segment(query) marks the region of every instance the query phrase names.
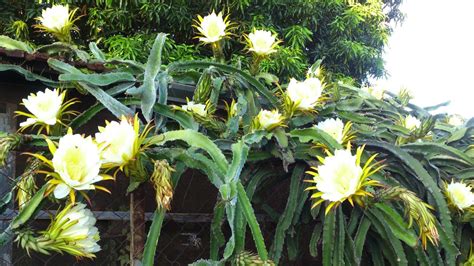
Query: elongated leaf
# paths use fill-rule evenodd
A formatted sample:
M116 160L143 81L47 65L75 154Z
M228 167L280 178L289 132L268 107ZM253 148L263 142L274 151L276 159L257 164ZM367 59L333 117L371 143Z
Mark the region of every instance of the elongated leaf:
M13 193L12 194L12 190L4 195L3 196L0 200L0 214L1 214L5 211L8 206L8 205L11 201Z
M106 89L106 93L112 96L115 96L123 93L130 88L135 84L134 82L131 82L127 83L122 83L115 86L107 90Z
M158 90L158 98L157 103L166 106L168 98L168 82L169 77L166 71L162 73L157 76L156 86ZM160 127L164 120L163 116L159 113L156 116L155 120L155 124L158 130L159 126Z
M234 182L240 178L240 174L244 165L246 161L249 149L247 145L244 144L243 140L240 140L240 141L232 145L232 152L233 156L232 161L226 175L226 183L230 182Z
M248 198L244 188L240 182L237 183L237 189L238 201L240 201L242 208L242 210L250 228L257 250L259 257L264 261L268 259L268 255L262 233L251 204Z
M149 230L144 250L142 264L145 266L154 266L154 260L156 249L158 242L163 222L165 214L165 209L155 210L153 218L152 224Z
M71 65L62 61L53 58L49 58L47 62L50 67L55 70L61 73L70 73L81 74L82 72L78 69Z
M66 73L59 76L59 81L70 82L83 82L95 86L100 86L98 87L106 86L117 83L126 82L131 82L135 81L135 77L131 74L127 72L112 72L110 73L93 74L75 73Z
M166 34L162 33L159 33L156 38L147 61L144 76L144 82L142 87L142 91L140 96L141 100L141 107L143 114L147 121L151 121L153 107L156 101L156 96L155 79L161 67L161 59L162 49L164 44L166 40Z
M105 54L100 50L95 42L90 42L89 44L89 48L91 52L98 61L104 62L106 59Z
M16 229L18 228L28 221L33 215L44 198L45 193L48 186L48 184L46 184L39 190L38 190L28 202L28 203L19 213L12 221L11 226L12 229Z
M225 206L226 213L229 226L230 227L231 235L225 247L223 256L225 261L226 260L232 256L234 252L235 248L235 210L236 210L235 206L233 206L228 202Z
M118 118L121 118L121 116L126 116L131 117L135 114L132 110L123 104L100 88L93 86L91 86L85 83L79 82L78 85L84 89L92 95L115 116Z
M408 265L408 263L403 247L401 243L390 230L389 230L385 220L381 217L377 216L377 213L372 212L372 209L368 209L365 213L370 219L372 224L380 235L381 237L387 244L382 246L382 251L385 255L388 260L394 265Z
M214 162L219 168L223 172L227 172L228 168L228 164L227 160L224 155L215 143L211 141L208 137L196 131L192 130L177 130L175 131L171 131L164 133L161 135L155 136L156 140L155 144L162 145L169 141L181 140L186 142L190 146L202 149L210 155Z
M442 245L445 247L448 264L454 265L458 251L454 243L454 233L449 210L445 198L434 180L418 161L405 151L391 144L379 142L367 142L367 145L380 148L391 154L400 160L415 173L415 177L425 186L434 199L436 203L442 226L446 233L447 241L441 241Z
M405 223L403 217L398 213L390 207L385 204L379 203L375 205L378 208L372 210L376 215L384 219L384 220L389 226L389 228L396 237L404 242L412 248L416 246L418 242L418 238L415 234L411 228L408 228L408 224Z
M346 232L345 231L345 225L344 216L340 207L337 211L337 232L335 240L336 243L335 246L333 261L333 265L345 265L344 261L345 239Z
M407 151L412 151L427 154L427 153L442 154L446 154L459 159L463 161L470 166L474 166L474 160L468 156L457 149L449 146L437 143L432 143L425 142L421 143L414 143L403 145L402 148Z
M27 44L23 42L15 40L9 37L4 35L0 35L0 47L2 47L8 50L21 50L28 53L32 53L33 51L32 47L31 47Z
M285 209L281 215L275 232L274 239L273 243L270 249L270 257L275 263L279 262L285 241L286 231L290 226L296 209L298 196L300 190L299 188L302 182L301 178L304 173L304 167L302 164L298 164L293 170L291 178L290 189L287 203Z
M193 61L189 62L179 62L170 64L168 68L169 72L173 74L173 71L188 69L193 69L197 68L204 69L213 66L219 69L228 73L234 74L238 74L256 89L258 93L267 99L273 108L277 108L279 104L278 105L278 100L271 91L269 91L266 87L253 77L249 74L241 70L231 66L223 64L213 62L197 61Z
M336 149L342 149L342 146L333 138L330 135L323 131L317 128L308 128L306 129L299 129L293 130L290 132L290 136L299 138L301 142L320 142L324 144L333 150Z
M224 219L225 209L225 205L221 202L217 202L214 211L214 216L211 224L210 233L210 260L218 260L218 256L219 248L223 246L225 242L224 236L221 227Z
M14 71L24 76L25 79L29 81L40 81L49 86L55 87L59 87L59 83L50 79L44 77L40 75L35 74L21 67L21 66L9 64L0 64L0 72L7 71Z
M362 255L362 253L366 240L367 233L371 225L371 224L370 220L366 217L364 215L361 219L354 241L355 247L355 253L357 258L361 259Z
M324 222L323 234L322 255L322 260L323 266L328 266L333 265L333 260L332 262L335 245L335 238L336 234L335 230L336 226L335 220L336 216L334 211L330 211L325 217Z
M312 257L317 257L318 255L318 244L323 228L323 224L321 223L317 223L314 228L310 239L309 250Z

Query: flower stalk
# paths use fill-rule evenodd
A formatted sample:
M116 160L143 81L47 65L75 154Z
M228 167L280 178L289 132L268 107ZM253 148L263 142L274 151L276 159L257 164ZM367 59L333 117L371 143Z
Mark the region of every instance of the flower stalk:
M423 246L426 250L428 240L434 245L438 245L439 237L438 231L436 227L436 221L434 216L431 211L433 207L418 198L414 192L402 187L392 187L379 192L377 196L377 200L396 200L401 201L404 206L405 214L409 220L409 227L411 227L414 221L418 225L420 238Z

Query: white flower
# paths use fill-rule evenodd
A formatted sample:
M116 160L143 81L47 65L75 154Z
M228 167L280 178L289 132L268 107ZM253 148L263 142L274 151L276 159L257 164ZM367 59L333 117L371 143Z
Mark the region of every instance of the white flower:
M458 182L453 182L446 186L446 191L453 204L459 209L461 210L474 206L474 194L471 187L465 184Z
M316 188L322 193L321 198L333 202L342 201L354 194L360 187L361 178L363 171L361 167L357 163L357 157L352 155L349 150L336 150L333 156L326 157L323 164L317 167L318 174L314 179L316 183Z
M421 121L415 117L411 115L409 115L405 117L404 122L404 127L412 131L420 127L421 123Z
M29 118L24 122L20 123L20 127L26 127L38 123L49 125L55 125L57 121L60 114L62 105L64 98L64 93L60 94L58 90L54 89L54 90L47 89L43 92L39 92L36 94L30 94L27 98L22 100L23 105L24 105L32 115L26 114Z
M137 150L137 144L139 135L138 130L126 117L122 117L120 122L114 121L107 123L105 127L99 127L99 133L94 134L96 141L102 149L101 155L102 163L105 164L111 164L115 166L121 166L127 164L130 160L134 158Z
M254 52L258 55L262 55L262 56L270 54L276 52L275 48L277 44L276 37L276 35L271 35L273 34L269 31L261 30L255 30L254 28L254 31L248 35L249 44L250 48L249 50Z
M69 9L68 5L62 6L64 5L54 5L50 8L47 8L42 11L42 15L39 19L40 22L44 27L49 29L53 31L61 31L69 22Z
M282 122L283 118L281 114L276 110L271 111L267 110L261 110L257 116L258 121L262 129L270 130L273 128L277 126Z
M460 126L464 125L465 122L463 118L459 115L451 115L448 119L448 124L452 125L453 126Z
M338 118L336 119L327 119L321 122L314 126L322 130L334 138L337 142L341 144L343 140L344 134L343 135L344 127L344 123Z
M322 85L321 81L317 78L311 77L302 82L292 78L288 86L287 90L287 94L291 101L295 102L298 109L307 110L314 108L316 104L322 93Z
M58 234L54 241L56 245L65 246L71 245L64 251L68 252L73 251L71 255L78 255L88 257L94 257L93 253L95 253L101 250L100 246L96 243L100 240L98 229L95 226L96 220L91 211L87 209L85 204L79 203L74 206L70 205L60 212L50 227L48 231L57 230Z
M186 104L188 105L182 105L182 109L196 114L203 117L206 117L207 115L206 105L202 104L197 104L192 101L190 101Z
M59 176L60 180L54 191L54 196L59 199L63 198L68 195L71 189L78 190L91 190L95 189L94 183L104 179L99 173L101 165L100 155L100 151L98 147L91 137L86 138L77 134L68 133L59 140L59 144L53 156L52 163L54 170Z
M220 40L226 36L226 28L228 24L224 18L222 12L216 15L214 11L209 15L204 17L198 16L199 22L199 26L195 26L203 37L198 38L202 41L206 43L212 43L216 42Z
M379 100L382 100L384 96L385 91L382 87L378 86L374 87L367 87L361 88L373 97Z

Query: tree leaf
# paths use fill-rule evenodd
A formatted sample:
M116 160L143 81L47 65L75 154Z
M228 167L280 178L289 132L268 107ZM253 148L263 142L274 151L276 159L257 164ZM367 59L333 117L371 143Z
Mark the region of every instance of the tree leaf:
M145 69L144 78L144 82L142 87L142 91L140 96L141 100L141 108L144 116L147 121L151 121L152 115L153 107L156 101L156 96L155 79L159 72L161 67L161 63L162 49L164 44L166 40L166 34L162 33L159 33L156 38L149 55Z
M276 228L273 243L270 249L270 257L277 265L280 259L283 248L284 243L287 229L289 228L293 219L296 208L298 196L300 190L299 188L302 182L301 178L304 173L304 165L298 163L293 170L291 177L290 188L288 198L285 209L281 215Z
M33 48L27 44L23 42L16 40L4 35L0 35L0 47L2 47L8 50L19 50L23 51L27 53L31 53L33 52Z
M126 82L131 82L135 81L135 77L131 74L127 72L110 72L108 73L95 74L73 73L67 73L59 75L59 80L66 82L81 82L100 87L106 86L117 83Z

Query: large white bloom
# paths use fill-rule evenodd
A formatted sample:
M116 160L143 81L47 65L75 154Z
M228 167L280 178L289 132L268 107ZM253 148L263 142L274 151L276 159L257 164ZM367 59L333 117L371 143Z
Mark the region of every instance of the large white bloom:
M344 124L339 118L335 119L331 118L332 119L327 119L321 122L314 126L322 130L333 137L338 143L342 143L344 135L343 133L344 131Z
M69 206L64 210L60 212L51 225L50 230L58 230L59 233L55 239L55 243L62 246L67 245L72 246L66 250L66 253L70 249L82 256L89 257L93 257L92 253L95 253L101 250L100 246L96 243L100 240L98 229L95 226L96 220L91 211L87 209L85 204L79 203L72 207Z
M189 101L186 105L182 105L182 109L196 114L203 117L207 116L207 114L206 105L197 103L197 104L192 101Z
M132 159L133 159L137 150L137 144L139 135L133 124L124 117L123 116L120 122L114 121L107 123L105 127L99 127L99 133L95 134L96 141L102 149L101 155L102 163L122 166L128 163Z
M261 127L261 128L269 130L279 125L283 120L283 116L276 110L271 111L267 110L261 110L257 116L258 121Z
M65 27L69 22L69 9L68 5L54 5L50 8L47 8L42 11L42 15L39 19L40 23L45 27L53 31L61 31L61 29Z
M405 117L404 122L404 127L412 131L420 127L421 123L421 121L415 117L411 115L409 115Z
M67 196L71 189L78 190L91 190L95 189L94 183L103 180L103 177L99 175L101 165L100 152L98 147L91 137L86 138L77 134L76 135L68 134L59 139L59 145L53 156L52 163L54 170L60 177L60 182L56 187L54 191L54 196L59 199Z
M204 17L198 16L199 21L199 25L197 27L198 31L204 36L199 38L202 41L206 43L212 43L216 42L220 40L227 35L225 31L227 26L227 24L222 13L217 14L213 11L210 15Z
M276 37L276 35L271 35L273 34L269 31L263 30L254 30L253 32L248 35L250 49L249 50L254 52L258 55L264 56L273 53L277 51L274 49L277 44Z
M29 126L36 123L40 123L48 125L55 125L59 116L64 98L64 93L60 94L58 90L54 89L54 90L47 89L43 92L39 92L36 94L30 94L27 98L22 100L22 102L24 105L32 115L32 117L30 117L24 122L20 123L20 127Z
M316 104L322 93L322 85L321 81L317 78L311 77L302 82L292 78L288 86L287 90L287 94L291 101L297 104L297 109L308 110L313 108Z
M474 194L471 187L463 183L457 182L453 182L449 184L448 183L446 190L447 193L452 202L457 208L461 210L474 206Z
M342 201L355 193L360 187L361 178L363 171L361 167L357 163L356 155L353 156L349 150L336 150L333 156L329 156L324 159L324 163L317 168L318 174L314 179L316 183L316 188L322 193L321 198L332 202Z

